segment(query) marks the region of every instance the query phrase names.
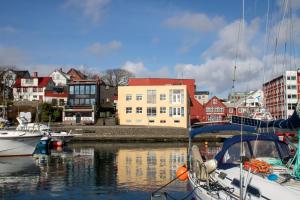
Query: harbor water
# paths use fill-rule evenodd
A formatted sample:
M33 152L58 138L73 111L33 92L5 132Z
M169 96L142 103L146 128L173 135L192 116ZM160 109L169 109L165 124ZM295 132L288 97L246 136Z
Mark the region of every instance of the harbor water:
M32 157L22 157L0 158L0 198L3 199L101 199L150 199L151 193L175 178L176 171L178 167L186 163L187 155L187 144L179 143L147 143L143 144L139 143L74 143L62 148L58 148L47 151L42 151ZM190 194L188 183L176 180L161 191L166 192L174 199L181 199ZM213 154L216 148L207 148L207 153Z

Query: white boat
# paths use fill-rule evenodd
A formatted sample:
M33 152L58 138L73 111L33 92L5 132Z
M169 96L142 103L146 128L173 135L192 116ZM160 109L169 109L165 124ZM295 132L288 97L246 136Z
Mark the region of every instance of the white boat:
M61 141L64 143L69 142L74 136L71 132L59 131L52 131L49 126L44 124L38 123L30 123L23 117L17 117L17 122L18 120L19 124L16 129L16 130L29 131L40 131L44 133L44 135L48 136L53 141Z
M44 124L38 123L29 123L25 117L18 117L16 118L19 124L16 128L16 130L23 131L48 131L50 129L49 126L48 126Z
M42 132L30 132L26 131L8 130L0 130L0 157L3 156L19 156L32 155L36 147L36 146L42 137L43 136Z

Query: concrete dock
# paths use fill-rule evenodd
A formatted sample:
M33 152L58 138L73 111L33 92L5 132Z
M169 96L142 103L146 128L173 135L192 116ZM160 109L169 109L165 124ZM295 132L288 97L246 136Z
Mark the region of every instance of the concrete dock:
M188 142L188 129L182 128L161 127L135 126L73 126L66 126L56 125L51 127L54 130L61 130L69 132L71 129L73 134L75 134L73 141L104 141L111 142L109 141L128 142L140 141L147 142ZM232 133L213 134L204 134L196 138L201 141L223 141L227 137L231 136Z

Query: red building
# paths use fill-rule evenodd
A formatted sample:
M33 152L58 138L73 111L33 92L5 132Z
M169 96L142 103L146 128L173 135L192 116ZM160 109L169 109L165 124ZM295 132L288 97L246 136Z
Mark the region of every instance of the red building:
M215 96L214 96L205 104L204 105L206 116L206 121L211 122L217 121L221 121L226 120L227 116L227 106L223 103L221 99L220 99Z
M164 85L186 85L190 101L190 116L191 124L202 121L206 120L204 108L195 98L195 88L196 88L194 79L179 79L159 78L129 78L128 83L129 86L143 86Z

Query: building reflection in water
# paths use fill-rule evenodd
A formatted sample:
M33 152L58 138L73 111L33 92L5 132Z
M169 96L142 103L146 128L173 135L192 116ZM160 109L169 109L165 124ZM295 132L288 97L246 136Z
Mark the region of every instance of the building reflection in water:
M176 171L178 167L182 165L186 162L187 154L187 149L184 147L175 148L135 149L119 149L116 159L117 163L118 171L118 184L121 185L131 185L135 187L143 187L153 185L161 185L169 181L175 177Z

